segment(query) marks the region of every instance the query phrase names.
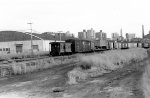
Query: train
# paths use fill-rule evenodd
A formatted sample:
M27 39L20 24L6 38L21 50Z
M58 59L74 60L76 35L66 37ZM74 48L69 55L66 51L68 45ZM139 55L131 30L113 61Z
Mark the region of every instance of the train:
M81 53L85 53L97 51L113 50L116 49L122 49L137 48L137 47L142 48L149 48L150 46L150 44L149 43L137 42L121 41L105 40L95 40L93 41L89 40L73 39L68 39L63 42L53 42L49 43L51 48L51 51L48 53L53 56L64 55L70 54Z

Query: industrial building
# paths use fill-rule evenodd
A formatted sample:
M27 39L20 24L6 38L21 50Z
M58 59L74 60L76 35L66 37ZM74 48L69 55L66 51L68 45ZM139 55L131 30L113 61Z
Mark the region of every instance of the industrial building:
M51 49L49 45L50 42L58 41L58 39L57 39L53 36L49 34L39 34L33 33L32 36L32 48L31 47L31 34L26 32L26 33L14 31L0 31L0 54L14 54L27 53L32 51L30 50L33 49L33 52L37 52L46 51L52 50Z
M96 40L106 40L107 38L107 34L103 32L102 31L101 29L100 32L96 32L95 35Z
M126 38L128 41L132 41L130 40L135 38L135 34L133 33L126 33Z
M112 33L112 40L118 40L119 38L119 34L117 33Z
M95 29L94 31L92 27L90 30L87 30L86 37L86 39L91 40L95 39Z
M86 32L87 34L86 30L81 31L83 32L78 32L78 38L82 39L86 39Z

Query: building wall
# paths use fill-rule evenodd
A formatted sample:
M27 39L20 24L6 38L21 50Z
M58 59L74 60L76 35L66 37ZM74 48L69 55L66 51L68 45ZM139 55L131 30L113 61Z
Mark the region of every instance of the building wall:
M88 30L87 29L86 38L90 40L95 39L95 31L91 28L92 29Z
M126 39L130 41L131 39L135 38L135 34L133 33L126 33Z
M31 51L31 41L29 40L27 41L16 41L4 42L0 42L0 54L17 54L16 50L16 46L21 45L22 47L22 53L30 53ZM47 51L51 50L51 47L49 45L50 42L55 42L52 40L33 40L33 46L38 46L38 49L33 49L34 52ZM7 52L6 50L7 47ZM4 50L6 51L3 51Z
M107 38L107 34L103 32L102 31L101 29L99 33L98 31L95 35L95 38L98 40L106 40Z
M84 32L78 32L78 38L82 39L86 39L86 32L82 31Z

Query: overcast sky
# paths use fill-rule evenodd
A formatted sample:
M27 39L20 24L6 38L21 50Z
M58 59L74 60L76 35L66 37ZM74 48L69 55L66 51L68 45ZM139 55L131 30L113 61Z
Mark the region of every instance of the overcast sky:
M142 35L141 30L142 32L141 25L144 24L145 28L145 34L147 34L150 29L150 4L149 0L0 0L0 30L20 30L18 31L28 30L29 28L28 22L33 22L33 29L39 32L50 31L69 31L77 35L77 32L81 31L84 29L88 29L92 28L96 30L97 31L102 30L107 33L109 37L111 33L115 32L119 32L121 27L123 30L123 35L128 32L129 33L136 33L137 37L141 37Z

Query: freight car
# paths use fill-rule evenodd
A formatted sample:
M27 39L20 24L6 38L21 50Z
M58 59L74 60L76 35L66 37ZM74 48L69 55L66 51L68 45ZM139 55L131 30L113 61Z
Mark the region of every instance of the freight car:
M93 44L93 42L91 46L91 41L87 40L73 39L68 39L65 41L71 43L71 47L72 53L79 53L86 52L90 52L93 50L90 48L94 47L92 46Z
M96 40L94 41L94 45L97 51L98 50L106 50L109 45L108 46L108 41L106 40Z
M150 48L150 47L149 43L145 42L143 43L142 44L142 48L147 48L145 49L149 48Z
M92 41L88 40L74 39L68 39L64 42L54 42L49 44L51 44L51 48L50 55L54 55L52 56L59 55L67 54L78 53L82 53L87 52L85 53L89 52L102 50L106 50L119 49L123 49L134 48L138 47L149 48L150 44L148 43L135 42L121 41L105 40L98 40Z
M71 54L72 53L71 48L71 43L61 42L54 42L50 43L51 45L50 44L51 48L50 55L55 56L60 55Z
M106 41L108 42L108 49L118 49L118 45L117 41L110 40Z
M133 42L128 42L128 48L136 48L137 47L137 43Z

